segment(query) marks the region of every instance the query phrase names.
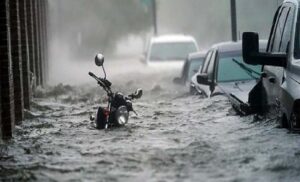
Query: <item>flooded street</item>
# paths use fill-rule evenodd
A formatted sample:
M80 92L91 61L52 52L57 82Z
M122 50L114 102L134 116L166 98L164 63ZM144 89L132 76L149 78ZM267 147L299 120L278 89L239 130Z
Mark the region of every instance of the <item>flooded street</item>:
M235 181L300 181L300 135L288 132L288 130L278 128L274 118L257 121L253 121L253 116L243 117L236 115L227 99L223 96L217 96L210 99L189 95L186 89L172 84L173 74L164 74L158 77L158 72L141 75L142 69L135 69L141 72L123 72L115 73L112 80L114 91L119 90L128 94L138 87L144 88L144 96L133 104L138 116L131 113L131 117L126 127L110 129L106 131L95 129L89 118L90 114L94 114L99 104L104 106L105 102L104 92L87 76L92 82L83 86L72 86L60 85L39 91L36 98L32 104L33 110L26 112L27 119L21 125L16 127L14 137L10 142L0 145L0 180L31 181L148 181ZM107 63L108 78L115 65Z

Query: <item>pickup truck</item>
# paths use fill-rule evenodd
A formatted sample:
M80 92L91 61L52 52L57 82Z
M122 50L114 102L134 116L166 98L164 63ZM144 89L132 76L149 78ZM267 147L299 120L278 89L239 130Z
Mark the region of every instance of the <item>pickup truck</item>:
M257 104L257 113L263 115L270 113L279 117L280 125L283 127L293 130L300 130L300 19L299 6L300 0L285 0L280 6L276 12L270 33L266 52L259 52L259 37L258 33L252 32L247 32L243 33L243 58L246 63L254 65L263 65L261 78L253 91L249 95L249 102Z

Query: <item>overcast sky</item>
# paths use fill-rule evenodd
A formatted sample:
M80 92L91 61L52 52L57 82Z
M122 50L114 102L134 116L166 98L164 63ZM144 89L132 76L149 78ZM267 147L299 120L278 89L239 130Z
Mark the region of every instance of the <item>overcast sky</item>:
M70 50L79 56L88 56L98 50L106 52L114 52L121 39L123 41L128 37L140 37L141 40L145 40L144 36L152 31L151 11L144 6L139 0L50 0L51 30L52 40L61 41L61 45L68 46ZM157 0L158 12L158 28L160 34L169 33L177 33L190 34L196 37L201 48L208 48L214 43L231 40L230 4L230 0ZM255 31L259 32L262 38L267 38L271 25L273 16L277 7L277 0L237 0L238 31L241 33L244 31ZM142 50L142 45L133 43L139 38L130 38L131 43L124 46L135 46L137 52Z

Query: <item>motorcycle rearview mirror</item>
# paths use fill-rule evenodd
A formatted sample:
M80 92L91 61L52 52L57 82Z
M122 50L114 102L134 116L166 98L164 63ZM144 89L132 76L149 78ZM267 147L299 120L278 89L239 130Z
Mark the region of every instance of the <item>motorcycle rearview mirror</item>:
M138 99L142 97L143 93L143 90L140 88L138 89L134 92L132 96L133 96L134 99Z
M95 57L95 64L100 67L101 66L103 66L104 60L104 56L103 55L99 53L99 55L98 53Z

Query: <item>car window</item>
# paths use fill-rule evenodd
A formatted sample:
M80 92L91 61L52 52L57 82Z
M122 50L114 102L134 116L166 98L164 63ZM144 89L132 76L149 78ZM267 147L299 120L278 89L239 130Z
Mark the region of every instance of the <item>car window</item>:
M213 51L209 51L206 56L204 62L201 72L202 73L207 73L207 69L211 56Z
M204 58L196 58L191 60L189 69L188 78L190 80L194 74L198 71L199 67L203 64Z
M241 53L239 54L225 56L221 56L219 59L218 64L217 78L217 82L225 82L238 81L249 80L258 79L260 76L262 66L260 65L251 65L244 63Z
M296 59L300 59L300 14L298 14L296 28L295 41L294 45L295 43L294 48L294 56ZM298 65L300 65L300 60L295 60L295 62L294 63ZM297 10L300 11L300 9Z
M217 53L217 51L214 51L211 57L211 60L208 66L207 72L208 74L208 79L209 81L213 81L214 77L214 67L216 59Z
M288 49L289 44L291 37L292 30L293 26L294 14L295 9L291 7L290 9L289 7L289 10L287 14L287 18L285 23L285 27L283 33L281 43L279 48L279 52L286 53Z
M283 8L281 6L277 11L279 12L276 12L276 16L274 17L275 19L273 21L271 33L268 44L268 48L267 51L270 52L272 51L274 40L276 31L277 23L278 25L278 20L282 12Z
M271 52L279 52L280 45L282 40L283 30L284 32L284 27L286 23L287 16L290 8L286 7L283 7L280 12L279 17L277 21L277 25L274 31L272 44L271 47Z
M274 18L273 18L271 31L268 41L268 43L266 49L267 52L270 52L271 45L274 43L272 42L274 37L273 34L274 36L274 31L277 25L277 16L278 18L281 11L282 7L281 5L276 11Z
M184 63L181 75L181 78L185 79L185 77L188 71L189 60L187 57Z
M194 42L173 42L171 43L154 43L152 46L150 56L150 61L159 61L178 60L183 60L186 58L189 53L197 51L197 48Z

